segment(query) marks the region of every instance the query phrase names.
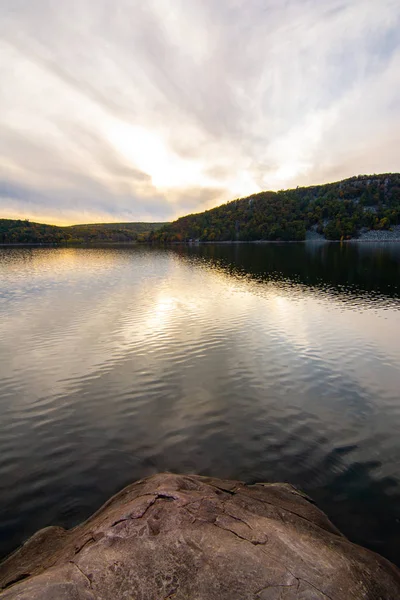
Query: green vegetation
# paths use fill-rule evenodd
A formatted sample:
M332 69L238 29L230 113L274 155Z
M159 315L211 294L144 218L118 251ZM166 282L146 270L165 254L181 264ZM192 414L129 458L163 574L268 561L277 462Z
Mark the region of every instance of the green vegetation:
M305 239L307 230L318 233L330 240L350 239L357 237L362 230L387 230L400 224L400 173L354 177L340 182L273 192L266 191L233 201L202 213L185 216L172 223L113 223L78 225L67 227L59 227L31 222L27 220L12 220L0 219L0 243L43 243L68 244L146 242L186 242L190 240L211 241L252 241L257 240L300 241Z
M0 219L0 244L76 244L99 243L123 243L141 241L146 241L156 230L165 225L165 223L114 223L79 225L64 227L55 226L31 222L27 220L18 220Z
M276 192L269 191L255 194L246 198L234 200L221 206L204 212L183 217L151 234L148 240L159 242L183 242L191 239L203 241L304 240L308 229L324 235L329 240L351 239L358 236L361 229L387 229L400 224L400 174L369 175L365 175L351 178L340 182Z

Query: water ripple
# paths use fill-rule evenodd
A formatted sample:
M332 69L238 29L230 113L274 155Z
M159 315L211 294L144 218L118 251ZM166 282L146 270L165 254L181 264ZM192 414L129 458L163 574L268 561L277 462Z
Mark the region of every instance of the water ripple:
M310 493L349 537L397 560L399 539L400 425L400 347L397 341L400 329L400 250L332 245L310 249L305 245L245 245L163 249L0 249L0 509L0 552L7 553L37 528L51 524L74 525L95 510L110 495L132 480L162 470L198 473L256 481L289 481Z

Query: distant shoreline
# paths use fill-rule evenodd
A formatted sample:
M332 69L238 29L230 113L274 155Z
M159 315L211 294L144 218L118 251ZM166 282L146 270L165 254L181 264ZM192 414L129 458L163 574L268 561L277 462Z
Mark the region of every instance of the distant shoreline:
M180 246L195 247L205 245L234 245L251 244L255 245L274 244L302 244L313 245L336 244L387 244L400 243L400 238L392 239L363 239L353 238L348 240L329 240L325 239L299 240L229 240L203 241L194 243L186 242L171 242L161 243L139 242L134 241L128 242L98 242L78 244L58 243L20 243L8 244L0 243L0 248L9 248L23 247L27 248L31 247L36 248L76 248L115 247L123 247L138 246L143 247L147 246L158 247Z

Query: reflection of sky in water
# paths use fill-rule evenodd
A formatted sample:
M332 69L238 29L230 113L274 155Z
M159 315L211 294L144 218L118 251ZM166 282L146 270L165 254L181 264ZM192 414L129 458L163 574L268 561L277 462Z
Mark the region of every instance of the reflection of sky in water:
M15 512L20 513L26 498L35 498L32 522L42 526L58 519L68 524L92 511L106 496L131 480L161 469L198 471L215 475L259 479L288 479L312 492L340 520L340 511L334 503L335 494L350 502L339 480L370 461L373 474L355 485L355 494L371 494L375 481L384 488L386 477L400 481L399 458L400 318L398 296L380 292L369 302L370 292L359 266L364 247L347 268L362 275L352 282L351 294L342 280L334 286L328 269L324 287L292 275L296 256L279 266L276 252L266 259L264 247L250 251L264 255L260 268L246 269L246 255L236 246L209 257L211 249L159 251L139 248L98 250L60 249L0 250L0 409L0 472L8 490L5 501L10 503L8 526L18 541L29 513L16 519ZM301 266L309 278L312 268L320 279L319 267L306 266ZM379 251L379 264L384 270L386 257ZM127 460L130 472L118 469ZM331 501L323 491L329 487Z

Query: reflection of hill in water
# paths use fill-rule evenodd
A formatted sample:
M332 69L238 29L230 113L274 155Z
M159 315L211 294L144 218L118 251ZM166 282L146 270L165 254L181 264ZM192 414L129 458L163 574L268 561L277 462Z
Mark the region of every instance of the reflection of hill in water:
M172 250L191 262L231 277L255 294L285 296L291 304L299 298L306 299L305 303L299 303L287 319L287 328L296 336L296 324L292 315L298 311L300 321L304 318L310 322L300 307L306 305L311 312L316 302L307 303L306 295L322 300L323 320L315 316L316 327L309 329L311 353L307 354L301 346L293 346L293 355L283 358L284 346L276 344L264 365L267 376L263 381L265 396L268 400L268 432L260 426L262 415L252 415L253 401L246 406L246 415L242 419L254 436L265 440L257 461L259 470L251 469L255 481L288 480L306 490L352 540L383 554L399 565L400 523L398 517L400 490L396 464L397 443L391 442L392 423L397 423L398 344L395 335L390 343L383 328L377 333L375 315L369 314L360 322L361 315L351 315L349 322L355 327L345 329L346 321L338 319L338 315L371 308L382 317L389 314L388 307L398 311L400 307L400 244L275 243L271 244L209 244L189 247L177 246ZM270 397L278 397L284 381L275 367L271 368L275 355L279 361L287 361L298 386L290 402L293 408L297 396L301 410L273 418ZM304 375L298 369L295 375L297 359L301 361L305 358L311 374L310 386L304 395ZM243 399L251 395L251 380L244 369L242 391ZM265 321L271 324L276 317L266 310ZM282 394L282 405L288 401L288 388ZM332 441L340 430L344 437L338 442ZM351 421L355 429L349 437L347 428ZM397 321L393 311L391 325L395 330ZM261 355L268 350L260 345L257 350ZM338 311L329 311L330 299ZM393 386L389 395L386 390L392 380ZM314 404L306 404L312 396ZM368 445L376 450L370 454Z
M125 484L128 471L138 479L156 471L191 472L257 481L289 481L308 492L348 537L399 562L400 448L400 374L399 245L258 244L150 247L139 244L114 248L0 248L0 478L4 487L0 499L0 555L11 551L38 528L57 523L71 527L88 515Z
M276 243L272 244L210 244L191 247L175 247L179 254L208 260L227 272L236 275L248 276L259 282L275 282L290 286L299 285L337 296L343 296L343 299L382 304L400 300L400 243L359 243L355 244L317 243Z

